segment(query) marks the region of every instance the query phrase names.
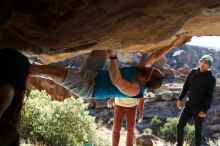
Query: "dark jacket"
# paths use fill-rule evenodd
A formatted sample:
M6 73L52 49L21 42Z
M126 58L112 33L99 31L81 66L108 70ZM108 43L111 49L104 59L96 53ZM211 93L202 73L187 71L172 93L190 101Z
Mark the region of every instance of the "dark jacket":
M201 111L206 112L210 108L213 97L214 87L215 89L216 83L216 79L212 73L211 70L204 72L200 72L198 67L197 69L193 69L189 74L184 84L183 89L179 97L179 100L182 100L187 94L189 102L190 103L198 107L201 107Z

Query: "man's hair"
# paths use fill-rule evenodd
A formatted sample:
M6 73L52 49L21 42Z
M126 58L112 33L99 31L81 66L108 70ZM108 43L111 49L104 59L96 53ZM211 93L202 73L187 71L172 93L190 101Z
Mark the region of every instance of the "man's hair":
M151 67L145 67L139 70L142 75L146 77L145 86L146 84L147 88L152 89L156 89L160 87L162 85L163 81L163 75L158 69Z
M13 127L18 128L20 122L21 110L23 102L24 95L26 90L26 80L28 76L29 72L29 62L27 58L25 56L15 49L7 48L3 48L5 49L0 49L0 65L1 69L0 74L0 82L4 81L8 83L13 86L15 93L12 102L3 114L1 120L3 120L11 124L12 124Z

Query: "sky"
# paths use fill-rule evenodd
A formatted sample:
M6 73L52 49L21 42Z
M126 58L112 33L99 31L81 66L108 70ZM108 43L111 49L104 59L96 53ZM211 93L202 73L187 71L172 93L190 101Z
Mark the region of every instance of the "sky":
M186 44L198 46L211 48L213 49L220 50L220 36L206 36L198 37L194 36L191 40L191 41Z

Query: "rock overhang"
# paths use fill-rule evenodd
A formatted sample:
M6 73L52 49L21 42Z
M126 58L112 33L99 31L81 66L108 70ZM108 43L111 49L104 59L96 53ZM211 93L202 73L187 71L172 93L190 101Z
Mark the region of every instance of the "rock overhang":
M133 0L126 0L128 1L118 0L105 1L99 0L65 0L61 2L57 0L38 0L37 4L35 0L29 0L29 4L23 5L28 0L11 0L10 6L11 14L0 28L0 47L14 47L30 51L38 55L44 63L49 63L73 57L81 54L88 53L92 50L98 50L117 49L136 52L145 52L160 48L170 44L178 35L183 34L191 36L220 35L220 1L216 0L186 0L182 1L170 0L141 0L137 1ZM32 8L34 4L35 9Z

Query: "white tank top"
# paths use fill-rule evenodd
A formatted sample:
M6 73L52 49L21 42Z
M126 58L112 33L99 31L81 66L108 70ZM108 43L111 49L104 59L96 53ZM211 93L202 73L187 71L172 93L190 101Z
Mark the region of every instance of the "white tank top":
M138 103L138 99L136 98L115 98L115 104L119 106L126 107L133 107L137 105Z

